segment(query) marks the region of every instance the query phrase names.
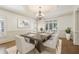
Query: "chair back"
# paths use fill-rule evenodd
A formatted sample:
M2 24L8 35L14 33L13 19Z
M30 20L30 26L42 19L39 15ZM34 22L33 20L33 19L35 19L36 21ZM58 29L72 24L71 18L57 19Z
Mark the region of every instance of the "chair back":
M22 53L23 49L25 49L26 44L30 44L29 43L25 41L24 37L22 37L18 35L16 35L16 45L19 52ZM29 40L28 37L27 40Z
M56 48L56 46L58 42L59 36L58 38L59 34L60 33L55 33L54 35L52 34L50 39L45 42L45 46L46 45L52 48Z
M26 41L24 38L25 37L22 37L18 35L16 35L16 46L19 52L25 54L23 53L28 53L30 51L34 49L35 45L31 43ZM27 38L25 39L29 40L29 38Z
M55 35L56 36L52 37L53 38L52 42L53 44L53 46L55 49L59 39L59 32L55 33Z

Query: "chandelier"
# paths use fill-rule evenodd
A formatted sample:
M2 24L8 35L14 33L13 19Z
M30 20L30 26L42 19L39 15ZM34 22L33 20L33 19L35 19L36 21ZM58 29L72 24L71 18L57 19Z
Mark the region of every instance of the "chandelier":
M46 18L45 16L47 16L47 13L54 12L55 11L57 6L55 5L29 5L28 7L31 14L35 16L32 16L37 20L47 19Z
M39 9L36 15L36 19L39 20L40 20L44 19L44 15L45 16L41 9L43 8L40 6L39 5Z

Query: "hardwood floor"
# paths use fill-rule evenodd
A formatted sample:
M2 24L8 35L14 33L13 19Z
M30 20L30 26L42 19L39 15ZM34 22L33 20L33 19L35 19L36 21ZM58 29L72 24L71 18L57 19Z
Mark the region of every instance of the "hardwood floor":
M0 44L0 48L1 47L9 48L16 45L15 41L10 41L12 42L8 42L6 43Z
M79 54L79 46L73 45L72 40L61 39L62 41L62 49L61 53L64 54ZM16 45L15 41L10 41L12 42L3 43L5 44L0 44L0 47L4 47L9 48Z
M62 39L62 52L60 53L65 54L79 54L79 46L75 45L74 46L72 40L70 40Z

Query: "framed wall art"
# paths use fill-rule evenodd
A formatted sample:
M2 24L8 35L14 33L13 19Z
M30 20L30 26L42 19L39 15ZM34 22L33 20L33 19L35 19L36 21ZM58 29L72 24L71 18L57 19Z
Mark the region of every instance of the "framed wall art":
M17 27L20 28L24 28L29 27L29 23L30 25L29 20L25 19L18 19L17 22Z

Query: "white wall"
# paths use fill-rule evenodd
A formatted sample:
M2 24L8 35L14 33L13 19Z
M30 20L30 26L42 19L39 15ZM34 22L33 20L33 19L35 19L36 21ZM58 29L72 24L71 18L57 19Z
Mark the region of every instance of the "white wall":
M67 14L60 16L56 18L58 21L58 29L60 32L60 37L65 37L65 31L64 31L67 27L71 27L72 32L74 27L73 26L73 21L74 21L73 17L73 13L68 13L70 14Z
M58 29L60 30L64 30L68 27L71 27L73 30L73 14L71 13L72 14L67 14L56 18L58 21Z
M30 18L25 17L14 13L3 10L0 9L0 16L5 18L6 22L6 31L10 31L23 30L31 30L29 28L31 27L27 28L18 28L17 25L17 19L25 19L31 21L33 20L30 20ZM31 22L30 24L32 24Z

